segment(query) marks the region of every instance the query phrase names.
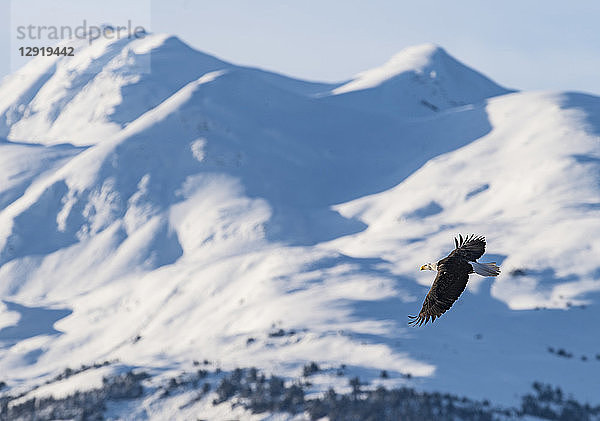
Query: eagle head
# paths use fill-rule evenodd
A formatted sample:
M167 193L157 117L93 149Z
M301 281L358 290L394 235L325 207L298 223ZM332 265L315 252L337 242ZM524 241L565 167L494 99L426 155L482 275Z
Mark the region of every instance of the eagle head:
M437 264L433 263L428 263L422 266L421 266L420 270L427 270L436 271L437 269Z

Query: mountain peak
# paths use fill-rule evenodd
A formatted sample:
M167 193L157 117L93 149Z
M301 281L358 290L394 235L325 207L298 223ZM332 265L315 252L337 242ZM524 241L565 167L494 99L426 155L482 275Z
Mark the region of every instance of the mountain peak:
M481 102L487 98L511 92L500 86L482 74L461 63L439 46L431 43L427 43L405 48L397 53L382 65L359 73L353 79L331 91L334 96L348 94L356 98L350 101L370 110L378 109L391 114L417 117L454 107Z
M432 43L426 43L408 47L395 54L387 61L382 65L359 73L349 82L335 89L333 93L338 94L375 87L405 72L422 72L425 68L445 59L453 59L448 55L444 49Z
M437 59L451 58L443 48L433 43L425 43L404 48L394 55L383 65L378 68L385 68L399 72L406 68L414 70L426 65Z
M74 57L54 57L49 62L45 56L34 59L12 77L0 84L0 125L0 135L10 140L48 144L68 142L80 145L94 144L113 135L147 111L156 106L190 82L209 72L231 67L232 65L207 54L197 51L175 36L151 33L139 38L99 39L89 45L83 44Z

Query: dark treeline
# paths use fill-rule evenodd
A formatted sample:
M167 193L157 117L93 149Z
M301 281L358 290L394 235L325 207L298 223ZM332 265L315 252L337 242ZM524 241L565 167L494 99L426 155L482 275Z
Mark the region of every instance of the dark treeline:
M600 421L600 406L591 406L566 397L561 388L534 382L532 392L523 396L520 407L503 407L491 405L488 400L478 401L456 395L433 392L420 392L408 387L389 389L380 386L375 389L368 389L357 377L349 379L350 393L344 394L337 393L331 388L322 397L306 399L307 382L298 380L287 385L282 378L275 376L267 377L254 368L250 369L237 369L228 375L222 378L216 390L218 396L213 403L218 404L229 401L234 405L241 405L254 413L285 412L292 414L307 413L313 421L327 416L332 421L374 421L397 420L415 421L426 420L471 420L484 421L518 419L528 416L534 416L544 420L579 421ZM313 362L303 369L305 377L318 371L318 367Z
M219 369L212 371L205 368L183 373L164 382L157 387L144 388L143 382L151 376L143 372L137 374L131 371L105 378L101 388L77 393L61 399L49 398L32 399L16 404L16 399L23 396L11 396L5 391L0 397L0 421L69 419L76 420L103 420L107 402L112 401L137 399L156 393L161 399L192 391L192 399L180 407L189 408L209 395L213 405L228 404L234 407L241 406L256 414L279 412L293 414L304 414L313 421L327 416L331 421L442 420L476 420L487 421L520 419L533 416L543 420L600 421L600 407L581 403L567 396L560 388L535 382L530 393L523 396L519 407L498 407L485 400L479 401L450 394L417 391L407 387L388 389L381 386L373 389L356 377L347 380L351 390L347 393L338 393L331 389L318 397L307 397L307 392L311 386L309 377L322 371L314 362L304 368L302 377L292 381L273 375L267 376L255 368L239 368L225 374ZM56 380L67 378L78 370L70 370Z

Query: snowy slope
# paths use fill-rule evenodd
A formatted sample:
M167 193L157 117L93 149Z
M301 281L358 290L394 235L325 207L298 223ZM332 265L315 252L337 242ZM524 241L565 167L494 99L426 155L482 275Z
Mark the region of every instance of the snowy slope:
M52 171L63 165L66 160L82 151L82 148L77 148L70 145L59 145L48 147L44 146L11 142L6 140L0 139L0 149L2 153L0 156L0 168L2 168L0 175L0 184L2 187L0 194L0 209L2 209L22 195L26 188L37 178L43 178L43 173Z
M10 140L0 142L0 377L14 390L21 390L68 367L108 360L159 372L183 369L193 360L208 358L226 369L253 365L288 377L299 375L306 361L317 361L324 367L347 366L346 373L370 381L464 394L510 403L536 380L559 385L580 399L597 402L600 342L591 332L600 318L597 296L600 289L599 242L600 99L580 94L544 93L510 93L433 46L419 46L400 53L383 67L366 72L347 84L332 85L304 82L267 72L232 65L195 51L173 37L154 35L128 43L95 43L74 60L60 59L49 74L46 61L34 61L0 85L5 133ZM500 263L504 272L495 280L474 277L456 306L432 326L409 330L406 316L418 311L434 275L416 269L447 254L457 232L482 234L488 237L488 259ZM327 374L316 378L316 388L347 386L347 379ZM147 54L160 63L151 73L140 72L139 63ZM548 347L567 349L577 357L567 360L547 351ZM387 369L391 379L376 380Z
M600 288L600 274L597 257L600 253L599 168L600 99L579 94L523 93L493 99L485 106L493 129L489 134L462 148L435 158L393 189L336 206L343 216L360 219L369 227L363 232L336 240L331 248L363 259L377 256L396 263L396 273L407 274L416 269L421 262L434 261L451 249L450 238L457 232L486 233L488 241L488 252L481 261L498 261L504 272L492 281L473 275L466 293L438 325L412 333L417 342L406 344L416 352L423 352L424 361L440 361L435 377L425 381L453 388L456 379L475 396L489 387L489 378L499 379L501 388L493 393L508 400L532 378L563 385L591 400L597 400L600 384L597 379L598 361L591 366L581 359L596 356L600 345L595 326L600 314L597 299ZM575 354L575 361L560 359L547 352L548 348L565 349ZM431 272L411 275L422 285L423 296L431 283Z

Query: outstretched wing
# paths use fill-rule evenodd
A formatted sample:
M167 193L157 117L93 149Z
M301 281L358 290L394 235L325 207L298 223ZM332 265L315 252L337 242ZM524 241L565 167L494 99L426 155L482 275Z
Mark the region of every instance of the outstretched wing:
M468 271L456 271L448 272L440 269L425 299L421 310L418 316L409 316L410 320L409 325L418 326L426 324L431 320L432 322L452 307L453 303L455 302L464 290L468 281L469 275Z
M481 257L484 253L486 244L485 237L481 236L476 236L473 234L464 238L460 235L454 240L456 248L450 253L448 257L460 257L465 259L468 261L474 261Z

